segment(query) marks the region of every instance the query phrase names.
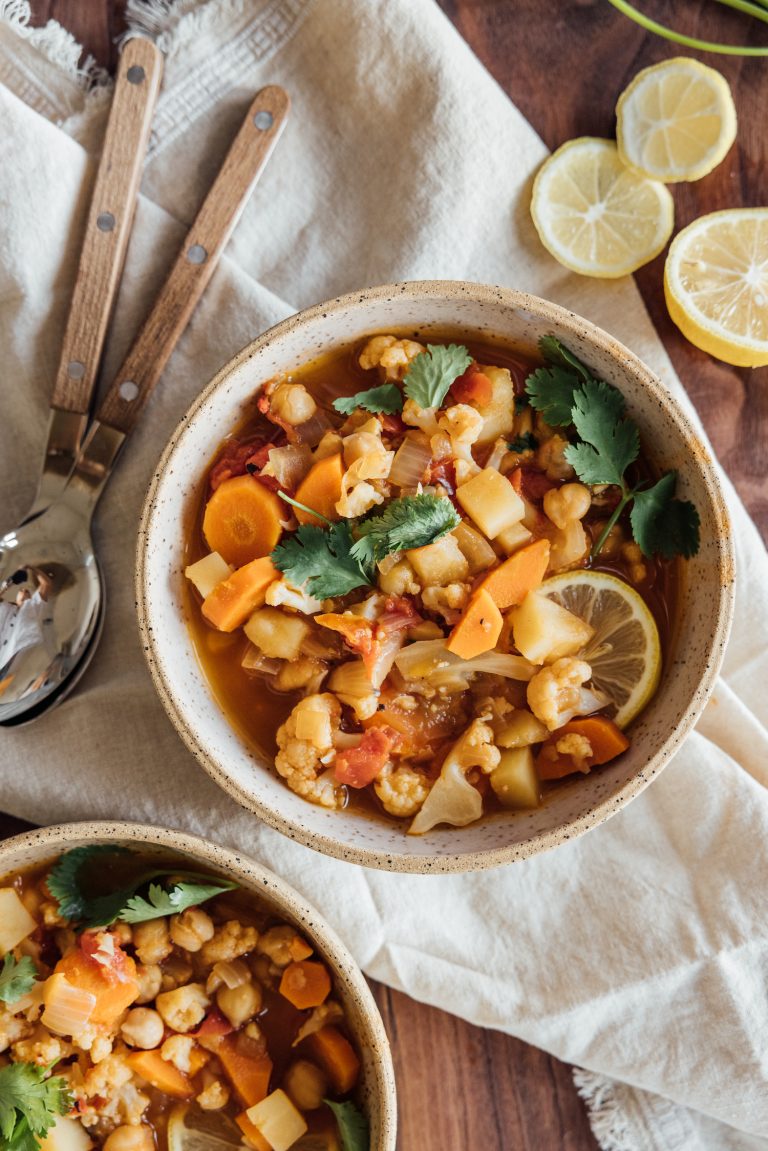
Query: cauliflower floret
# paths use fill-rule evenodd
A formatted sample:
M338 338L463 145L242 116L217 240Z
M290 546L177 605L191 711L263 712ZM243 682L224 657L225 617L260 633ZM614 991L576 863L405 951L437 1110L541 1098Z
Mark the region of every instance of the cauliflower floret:
M346 470L342 478L342 493L335 510L341 515L348 518L362 514L377 504L382 503L388 491L383 483L389 475L395 453L386 449L381 439L382 425L375 417L369 419L343 440L343 451Z
M201 1022L211 1001L205 992L203 985L199 983L189 983L174 990L161 993L156 999L157 1012L171 1030L181 1033L191 1032ZM209 947L213 941L204 946Z
M493 741L493 730L488 724L476 718L451 748L443 763L440 774L409 829L408 834L422 834L441 822L457 826L463 826L478 819L482 813L482 799L479 792L466 779L467 772L473 768L478 768L485 774L489 774L500 762L500 753Z
M173 946L170 938L168 921L165 917L152 920L136 925L134 929L134 942L137 956L141 963L148 966L153 966L159 964L170 955Z
M527 687L527 700L533 714L552 731L562 726L576 715L587 715L604 706L608 702L606 697L596 691L586 689L582 686L591 679L592 671L590 665L584 661L573 657L562 657L549 666L544 667L533 676Z
M484 425L483 416L472 406L465 404L457 404L447 408L438 421L438 426L449 435L452 455L457 466L457 483L463 483L481 470L472 456L471 447L482 433Z
M138 1088L136 1079L124 1053L115 1053L109 1055L98 1064L87 1071L81 1083L72 1082L72 1088L78 1107L80 1119L84 1126L91 1127L106 1120L115 1125L123 1124L138 1125L149 1103L149 1097Z
M388 556L385 560L395 559L395 563L387 564L383 562L379 565L378 587L386 594L398 596L410 594L415 595L421 593L421 586L417 581L412 565L406 558L400 558L400 553L396 553L395 556Z
M331 1025L342 1020L344 1016L343 1008L336 1001L328 999L325 1003L314 1009L311 1015L302 1025L292 1043L292 1047L295 1047L306 1038L326 1026Z
M425 433L430 439L441 434L437 419L437 408L421 408L414 400L406 398L401 414L402 421L409 426L417 427Z
M288 692L304 688L308 694L315 694L319 691L328 669L327 664L321 660L311 657L305 656L293 661L282 661L282 665L276 674L273 684L276 690Z
M397 339L394 335L387 336L375 336L368 341L359 356L359 364L363 369L368 370L378 367L382 378L388 381L398 381L402 380L412 360L426 349L416 341L405 339Z
M50 1035L44 1027L38 1026L31 1037L22 1039L14 1043L12 1047L12 1053L14 1061L32 1063L42 1066L52 1065L72 1055L74 1051L70 1043L60 1037Z
M468 601L470 592L470 584L455 581L443 587L437 586L432 586L425 588L422 594L422 603L426 609L442 616L448 624L453 625L458 621L462 610Z
M271 414L275 416L281 421L292 426L299 426L305 423L313 417L317 410L317 405L303 384L283 382L279 384L271 392L269 399L269 409Z
M226 1106L229 1100L230 1094L229 1090L222 1081L218 1079L213 1079L196 1097L196 1102L201 1109L207 1111L214 1111L219 1110Z
M34 1027L24 1018L15 1014L9 1010L0 1006L0 1052L7 1050L10 1046L20 1040L28 1037L33 1033Z
M583 735L575 733L568 733L555 742L555 750L558 754L571 757L577 770L587 773L590 769L587 760L593 756L593 749L589 739Z
M172 1035L161 1044L160 1053L162 1059L173 1064L179 1071L187 1075L192 1074L191 1056L196 1044L194 1039L185 1035Z
M394 769L391 764L387 764L376 779L374 789L385 810L393 816L402 817L414 816L421 807L429 793L429 785L424 774L404 764Z
M292 585L284 576L268 586L265 596L265 602L271 606L286 606L309 615L319 612L322 608L322 602L303 590L303 585L300 589Z
M312 948L292 927L285 925L271 927L260 938L258 944L258 951L263 955L267 956L276 967L283 968L292 962L307 958L312 952Z
M564 454L569 444L568 440L558 434L554 434L545 440L538 449L536 455L536 463L546 474L550 480L568 480L573 478L575 474L573 467L567 461Z
M243 925L238 920L230 920L217 929L212 939L202 946L201 955L204 963L208 964L230 961L253 950L256 946L259 938L259 934L255 927Z
M326 807L339 808L342 802L342 791L320 772L334 759L334 740L339 728L341 709L338 699L330 692L306 697L297 704L284 724L277 730L278 751L275 762L278 773L285 779L292 790L310 801Z
M342 494L335 506L337 513L344 518L352 518L362 515L376 505L383 503L387 490L386 486L383 491L378 490L375 484L363 479L361 473L366 470L366 460L358 460L345 472L342 478Z

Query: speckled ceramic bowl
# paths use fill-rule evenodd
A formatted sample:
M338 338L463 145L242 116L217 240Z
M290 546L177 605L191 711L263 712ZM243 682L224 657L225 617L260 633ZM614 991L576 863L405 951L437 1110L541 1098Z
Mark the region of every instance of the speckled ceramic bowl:
M138 617L153 679L173 724L205 770L233 797L267 823L319 851L370 866L402 871L433 872L478 869L516 860L553 847L598 825L637 795L669 761L698 718L713 687L729 631L733 602L733 548L722 494L707 453L683 412L661 382L625 347L586 320L555 305L516 291L461 282L435 281L383 286L321 304L280 323L253 342L222 369L183 419L161 459L149 491L140 528L137 580ZM422 837L408 837L403 827L349 812L332 812L309 804L290 791L271 766L245 745L218 708L195 656L186 621L182 594L184 541L198 501L207 463L221 441L241 420L245 406L262 383L278 373L290 371L321 354L377 332L418 330L420 340L450 331L535 354L538 337L549 332L558 337L599 375L620 388L642 433L646 452L660 469L677 469L681 497L693 500L701 515L702 545L699 554L684 566L676 638L656 697L631 727L632 748L615 763L558 787L537 811L496 814L463 828L440 827Z
M362 1075L359 1101L369 1117L371 1128L370 1151L396 1151L396 1102L394 1074L389 1045L375 1001L357 965L337 935L310 904L278 876L247 856L236 854L203 839L182 832L147 825L116 822L80 822L49 827L19 835L0 843L0 886L14 874L53 860L64 852L80 846L108 843L137 850L168 851L196 869L218 873L233 881L279 917L296 926L311 942L333 973L334 993L342 1004L361 1057Z

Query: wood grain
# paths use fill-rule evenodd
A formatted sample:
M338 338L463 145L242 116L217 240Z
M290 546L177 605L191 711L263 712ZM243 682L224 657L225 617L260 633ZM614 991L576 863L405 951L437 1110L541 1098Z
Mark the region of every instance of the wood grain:
M567 1067L548 1055L507 1036L477 1028L372 983L393 1046L399 1095L401 1151L589 1151L597 1149ZM615 98L639 68L680 53L677 47L643 32L602 0L438 0L447 16L551 149L581 134L613 136ZM764 535L768 538L768 368L750 372L718 363L689 345L667 317L662 291L663 255L638 273L637 280L646 305L722 461ZM685 52L721 69L732 86L740 123L737 145L718 169L702 181L674 188L678 227L705 212L724 207L765 203L765 175L768 170L768 135L764 130L768 91L767 63ZM115 52L112 38L120 29L125 0L33 0L34 23L54 17L71 30L98 60L114 68ZM643 9L662 22L673 22L689 33L736 43L768 43L766 28L707 0L672 5L667 0L644 0Z
M127 434L133 429L174 348L203 293L257 181L269 159L286 122L290 105L289 97L283 89L273 85L264 88L257 94L185 239L178 256L133 345L97 413L99 421Z
M161 81L163 57L152 41L136 38L127 44L121 58L109 119L85 228L83 244L52 396L52 406L69 412L88 413L96 382L107 328L124 264L150 132L152 118Z

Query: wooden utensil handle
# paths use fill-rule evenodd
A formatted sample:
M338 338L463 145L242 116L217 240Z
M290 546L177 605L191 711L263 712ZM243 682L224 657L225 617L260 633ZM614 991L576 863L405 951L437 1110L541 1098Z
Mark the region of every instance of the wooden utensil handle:
M163 62L162 54L149 39L135 38L127 42L121 56L114 94L87 220L84 240L51 402L53 407L76 413L87 413L96 381L107 327L120 278L132 224L144 160L149 140L151 122L160 86Z
M270 86L261 90L255 99L187 236L180 252L136 340L97 414L97 420L127 434L132 430L209 280L229 238L285 124L290 103L287 93L278 86Z

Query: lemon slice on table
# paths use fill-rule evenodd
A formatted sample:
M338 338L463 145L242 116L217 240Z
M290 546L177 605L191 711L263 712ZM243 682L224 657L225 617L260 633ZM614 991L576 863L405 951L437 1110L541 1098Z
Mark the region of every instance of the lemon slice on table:
M618 151L623 162L648 177L667 183L696 180L711 172L722 160L735 140L737 124L735 107L728 83L718 71L690 58L677 57L641 70L621 95L616 106Z
M658 630L652 615L641 596L622 580L607 573L575 570L551 577L538 590L595 628L595 635L580 655L592 668L592 683L611 699L617 710L613 718L618 727L626 727L647 704L657 688L661 670L661 649Z
M671 245L664 271L665 298L670 316L686 338L697 347L730 364L751 367L768 364L768 208L744 208L720 211L700 217L680 232Z
M630 273L649 261L661 252L673 230L674 214L672 195L663 184L640 175L623 165L614 142L600 138L582 137L565 143L543 164L534 181L531 206L532 218L543 244L560 263L581 274L602 278L616 278Z
M173 1108L169 1116L167 1130L167 1139L168 1151L229 1151L233 1148L240 1148L244 1146L239 1128L227 1116L217 1112L206 1112L195 1106L180 1104Z

